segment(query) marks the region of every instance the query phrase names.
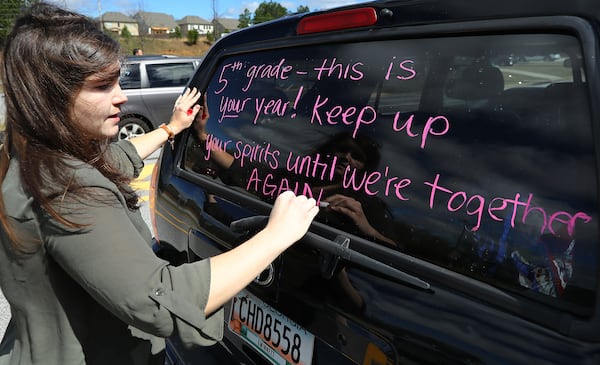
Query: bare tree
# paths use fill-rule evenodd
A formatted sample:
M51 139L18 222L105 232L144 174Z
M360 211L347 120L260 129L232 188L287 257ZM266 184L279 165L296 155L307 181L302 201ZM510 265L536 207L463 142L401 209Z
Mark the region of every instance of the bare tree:
M213 20L213 31L214 39L216 40L220 38L220 29L218 19L218 12L217 8L218 8L217 0L212 0Z
M147 21L144 15L144 4L143 0L138 0L138 8L136 14L132 17L137 20L138 26L138 37L140 44L140 48L144 50L145 38L148 30L148 26Z

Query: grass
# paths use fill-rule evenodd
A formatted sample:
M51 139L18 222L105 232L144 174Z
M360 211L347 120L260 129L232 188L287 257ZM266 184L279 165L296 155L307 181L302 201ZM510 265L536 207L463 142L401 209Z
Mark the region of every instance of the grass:
M132 37L128 39L119 38L123 55L131 55L134 48L142 48L145 55L162 54L180 56L185 56L202 57L208 50L211 46L211 43L207 41L206 37L199 37L197 43L193 45L188 45L186 39L164 38L136 37ZM2 52L0 49L0 62L2 59ZM0 82L0 92L2 92L2 86Z
M121 47L124 54L131 55L134 48L141 48L144 52L145 55L159 54L163 54L181 56L186 56L201 57L207 52L211 45L206 39L206 37L199 37L197 43L193 45L188 45L186 39L164 38L134 37L126 39L120 39Z

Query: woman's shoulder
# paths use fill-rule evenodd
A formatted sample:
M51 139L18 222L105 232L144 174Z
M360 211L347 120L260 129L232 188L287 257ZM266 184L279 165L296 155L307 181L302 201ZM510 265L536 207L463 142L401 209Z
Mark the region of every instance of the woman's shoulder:
M118 190L114 183L105 176L95 167L90 164L80 160L68 158L62 161L62 172L69 180L73 182L73 186L84 187L96 187ZM52 176L47 176L48 181L52 181Z
M61 175L65 176L76 185L82 187L102 187L110 189L118 190L114 183L108 178L102 174L102 172L91 164L71 156L66 156L60 160L60 171ZM143 163L132 144L128 141L121 141L107 145L105 152L106 162L112 165L114 169L121 171L128 176L133 177L137 171L143 169ZM54 178L50 174L46 173L43 178L52 184L52 180L63 180Z

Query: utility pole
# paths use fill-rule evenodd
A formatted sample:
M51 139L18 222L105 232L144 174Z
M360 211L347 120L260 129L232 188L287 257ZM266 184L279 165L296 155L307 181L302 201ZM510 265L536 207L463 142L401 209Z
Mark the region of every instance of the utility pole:
M103 29L103 19L101 11L101 0L97 0L98 17L99 21L99 27L102 32Z
M220 32L218 28L218 21L217 0L213 0L212 2L213 18L213 31L214 39L215 41L219 39L220 37Z

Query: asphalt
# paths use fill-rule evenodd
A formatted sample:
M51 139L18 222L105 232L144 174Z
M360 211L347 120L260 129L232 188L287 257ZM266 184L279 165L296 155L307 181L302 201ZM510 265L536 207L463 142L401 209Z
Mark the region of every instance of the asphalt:
M10 312L10 308L2 292L0 290L0 338L4 335L6 328L10 320L11 316Z

